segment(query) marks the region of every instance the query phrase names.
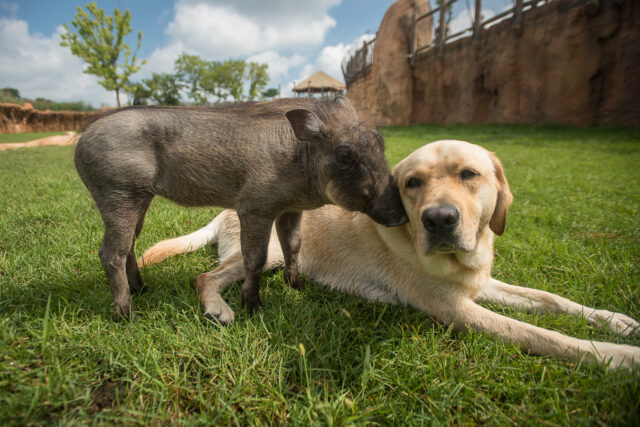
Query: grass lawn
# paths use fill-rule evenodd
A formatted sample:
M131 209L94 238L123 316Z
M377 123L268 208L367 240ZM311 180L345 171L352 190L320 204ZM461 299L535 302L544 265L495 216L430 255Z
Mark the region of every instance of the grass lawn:
M74 170L72 147L43 147L0 152L0 424L100 423L299 424L561 424L637 424L640 405L639 376L532 355L480 333L456 333L412 308L365 302L358 298L329 291L310 281L300 293L285 286L280 271L262 275L263 312L251 317L241 310L239 286L231 287L224 295L236 313L236 325L224 328L203 320L193 283L196 275L217 266L214 248L176 257L142 272L150 291L135 298L136 316L131 322L113 322L110 292L97 256L103 228L98 211ZM502 160L515 197L504 236L497 239L494 275L501 280L554 292L592 307L604 308L640 317L640 131L618 129L509 126L419 126L385 128L389 162L393 164L426 142L444 138L466 139L495 151ZM219 209L187 209L158 198L153 203L138 243L138 253L161 239L196 230L208 222ZM492 306L503 314L578 337L640 345L640 338L621 338L570 316L524 314ZM0 142L15 138L0 134Z

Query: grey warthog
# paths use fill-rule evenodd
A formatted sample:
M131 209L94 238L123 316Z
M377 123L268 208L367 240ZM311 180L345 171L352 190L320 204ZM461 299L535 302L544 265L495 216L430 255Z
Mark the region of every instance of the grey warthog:
M316 208L326 204L336 204L348 210L364 212L377 222L389 226L403 224L408 220L384 157L383 139L377 131L359 122L356 111L346 98L339 97L334 100L290 99L209 108L143 107L125 108L106 115L89 125L79 140L75 154L75 164L80 176L95 200L104 222L105 230L99 256L114 298L116 316L127 316L131 309L131 293L139 293L143 287L134 252L135 241L142 228L144 217L153 197L158 194L185 206L217 206L236 209L241 222L241 244L246 275L242 290L242 304L252 312L260 307L259 276L265 263L270 232L274 221L285 256L285 281L299 289L297 260L300 244L301 211Z

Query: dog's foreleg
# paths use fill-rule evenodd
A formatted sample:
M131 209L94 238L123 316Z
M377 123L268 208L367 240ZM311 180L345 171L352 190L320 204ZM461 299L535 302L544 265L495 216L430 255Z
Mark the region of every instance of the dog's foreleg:
M636 372L640 373L640 347L603 342L582 340L512 319L498 314L476 304L470 300L456 302L450 306L455 308L455 312L442 313L443 320L452 322L457 329L463 329L468 326L478 331L487 332L506 341L520 346L533 353L565 358L569 360L576 361L583 357L589 361L607 364L609 369L625 368L630 370L636 368Z
M234 319L234 312L223 299L221 294L224 289L231 284L244 278L245 273L242 255L239 250L227 258L218 268L211 272L201 274L196 278L195 286L199 294L200 300L204 309L204 316L212 320L218 320L222 325L233 323Z
M299 277L298 268L298 258L301 242L301 233L300 229L302 216L302 212L289 212L282 215L276 219L276 229L284 257L285 263L283 275L285 282L295 289L302 289L302 283Z
M521 310L532 311L544 311L556 313L566 313L583 317L592 324L603 324L607 326L615 333L626 336L636 332L640 332L640 323L626 315L605 310L597 310L577 303L557 295L544 291L512 285L490 278L486 286L476 300L480 302L495 303L515 307Z
M222 297L223 290L232 284L243 279L244 279L245 273L242 254L239 249L225 259L225 260L218 268L211 272L201 274L196 278L195 286L198 292L201 303L204 309L204 316L211 320L216 320L224 325L229 324L234 322L234 312ZM265 269L271 269L281 266L283 262L282 255L277 244L270 246Z

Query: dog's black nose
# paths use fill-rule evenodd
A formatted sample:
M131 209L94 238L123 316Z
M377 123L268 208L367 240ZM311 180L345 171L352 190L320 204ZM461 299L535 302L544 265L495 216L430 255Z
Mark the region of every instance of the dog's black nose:
M459 224L460 216L459 210L453 204L444 204L442 205L428 208L423 211L422 216L422 221L425 228L428 232L435 233L450 232Z

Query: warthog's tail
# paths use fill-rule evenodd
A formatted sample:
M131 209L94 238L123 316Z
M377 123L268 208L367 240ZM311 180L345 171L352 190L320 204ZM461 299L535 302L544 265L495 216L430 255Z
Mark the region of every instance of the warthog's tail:
M147 266L158 263L168 258L182 253L193 252L209 244L217 242L223 215L219 215L204 227L190 234L158 242L150 248L139 258L138 263L139 267Z

